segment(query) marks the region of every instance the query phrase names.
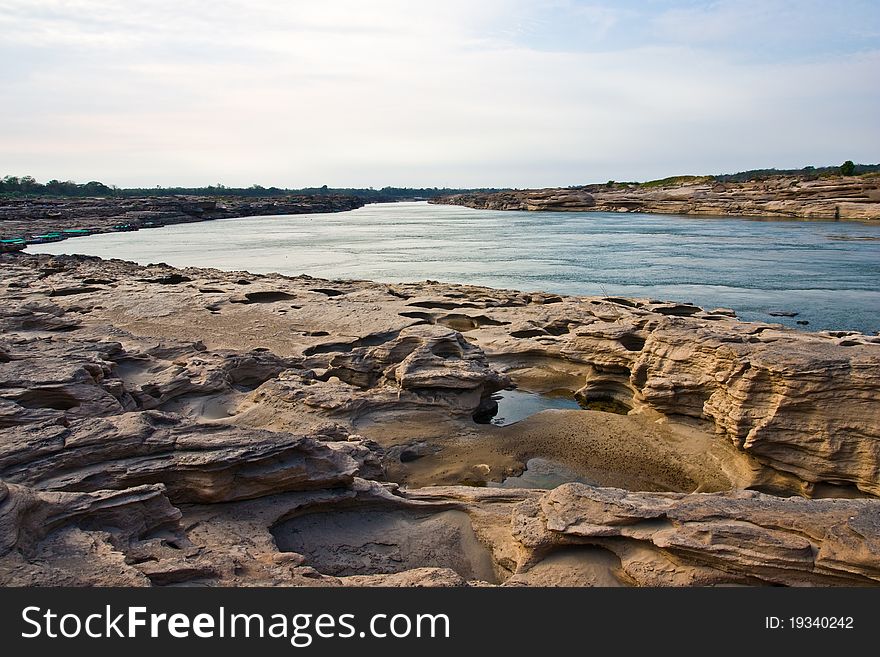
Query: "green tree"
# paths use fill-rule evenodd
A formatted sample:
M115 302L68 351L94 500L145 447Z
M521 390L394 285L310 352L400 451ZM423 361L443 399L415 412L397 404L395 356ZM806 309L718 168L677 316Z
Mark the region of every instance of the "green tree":
M853 176L855 173L855 164L850 160L846 160L840 167L840 171L841 175L846 176Z
M37 185L37 181L31 176L24 176L20 179L19 183L21 191L27 193L32 191L36 189Z

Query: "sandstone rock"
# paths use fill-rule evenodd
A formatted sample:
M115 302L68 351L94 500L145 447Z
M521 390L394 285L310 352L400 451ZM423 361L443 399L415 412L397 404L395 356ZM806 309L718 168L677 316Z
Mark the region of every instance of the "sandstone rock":
M276 492L349 485L358 469L357 462L343 451L332 449L309 437L212 425L179 425L173 417L154 412L144 412L97 420L71 422L69 427L47 423L0 431L0 478L45 490L72 491L89 491L126 488L149 483L164 483L169 498L175 502L218 502L249 498Z
M47 535L58 528L73 524L85 527L111 527L115 540L124 542L133 540L149 532L164 528L176 528L180 517L180 512L170 504L161 485L145 485L117 491L101 490L88 493L71 493L38 491L32 488L0 481L0 557L14 549L26 553L34 549L35 545Z
M714 184L710 178L658 187L633 184L605 185L589 185L577 188L524 190L489 193L467 193L431 199L431 203L461 205L474 208L501 210L635 212L717 215L774 216L833 219L880 220L880 175L866 175L855 177L841 177L812 180L794 177L780 176L764 181Z
M547 494L537 503L525 503L513 514L514 534L525 545L542 552L557 544L595 543L619 554L624 572L631 542L682 563L691 563L732 575L788 585L875 584L880 580L880 546L877 531L880 526L880 508L876 500L806 500L798 498L780 498L747 491L697 495L633 493L615 489L600 489L578 484L566 484ZM670 583L645 581L637 573L632 577L641 584Z
M698 585L719 584L860 585L877 583L880 429L875 412L880 396L880 339L851 332L802 333L771 325L740 322L723 310L649 299L571 297L430 282L387 285L152 266L88 258L0 254L0 523L0 582L7 585L487 585ZM478 426L470 419L492 393L512 383L526 391L576 394L587 402L618 403L629 415L573 410L544 411L513 427ZM502 473L518 473L531 457L555 458L583 479L606 487L566 484L554 490L465 486L422 487L426 481L497 483ZM805 497L784 498L725 488L746 486ZM280 538L292 525L302 530L293 544ZM655 492L626 492L618 485ZM681 190L666 200L681 203Z

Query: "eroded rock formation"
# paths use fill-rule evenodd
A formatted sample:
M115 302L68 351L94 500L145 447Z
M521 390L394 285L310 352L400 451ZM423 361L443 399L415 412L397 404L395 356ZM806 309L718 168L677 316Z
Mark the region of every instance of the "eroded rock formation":
M429 202L498 210L637 212L731 216L767 216L824 219L880 220L880 175L870 174L856 177L829 177L813 179L781 176L759 181L741 182L719 182L709 178L658 186L630 184L591 185L571 188L524 190L490 193L468 193L442 197Z
M739 322L729 310L642 299L565 297L432 282L391 285L138 265L83 257L0 255L0 582L7 585L91 584L364 585L697 585L708 584L871 585L880 581L880 337L851 333L800 333L776 325ZM474 423L473 416L491 415L499 393L513 384L522 391L577 397L589 410L546 410L508 427ZM533 458L541 459L547 490L517 487ZM545 479L553 464L582 483Z

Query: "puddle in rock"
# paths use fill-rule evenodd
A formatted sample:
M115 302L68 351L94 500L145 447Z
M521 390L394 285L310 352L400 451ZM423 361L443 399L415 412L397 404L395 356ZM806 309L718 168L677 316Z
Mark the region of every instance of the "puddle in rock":
M527 461L525 470L518 476L507 477L501 483L493 482L488 482L488 487L513 488L551 489L566 483L575 482L593 485L599 485L598 483L582 476L573 470L557 462L543 458L532 458Z
M394 573L420 567L444 567L453 569L464 578L497 583L491 555L476 537L468 515L461 511L452 510L440 512L418 511L410 509L354 509L309 513L280 523L271 529L279 550L304 554L307 563L323 573L338 576Z
M581 408L569 390L540 394L515 389L501 391L492 395L492 399L497 403L497 410L494 414L488 413L473 417L477 423L504 426L517 422L541 411L550 409L577 410Z

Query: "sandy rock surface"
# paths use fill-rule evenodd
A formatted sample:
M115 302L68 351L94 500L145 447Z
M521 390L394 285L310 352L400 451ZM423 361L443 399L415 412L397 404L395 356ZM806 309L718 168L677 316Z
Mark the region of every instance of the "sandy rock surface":
M851 333L801 333L776 325L739 322L731 312L657 300L560 296L430 282L395 285L151 266L81 256L0 255L0 582L7 585L508 585L695 585L704 584L871 585L880 577L880 337ZM514 386L537 399L567 394L588 409L544 410L508 426L475 423L474 418L491 418L505 390Z

